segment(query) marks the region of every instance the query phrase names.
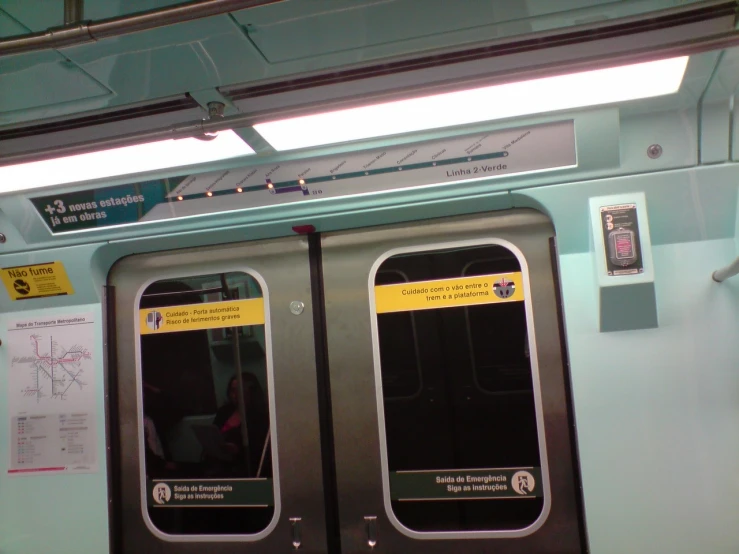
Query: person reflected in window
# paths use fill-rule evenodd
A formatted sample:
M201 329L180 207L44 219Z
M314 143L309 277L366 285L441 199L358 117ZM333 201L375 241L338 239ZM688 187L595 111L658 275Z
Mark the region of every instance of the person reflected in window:
M252 373L242 373L244 408L249 446L245 449L242 431L241 411L239 407L238 380L236 376L230 379L227 390L227 401L217 412L214 418L213 423L219 430L226 444L227 451L233 456L233 462L230 466L230 473L235 473L241 476L255 477L259 473L259 477L271 477L271 460L269 454L269 446L265 447L269 429L269 423L266 400L261 386L257 378Z
M144 430L145 458L146 470L148 478L163 478L172 477L178 469L178 465L169 460L158 431L157 426L153 418L148 414L152 404L151 395L161 395L161 389L144 382Z

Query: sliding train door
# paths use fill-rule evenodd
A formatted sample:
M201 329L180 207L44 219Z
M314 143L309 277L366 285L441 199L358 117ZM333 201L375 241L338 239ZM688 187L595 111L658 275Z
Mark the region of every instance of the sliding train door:
M574 553L583 551L566 385L549 240L554 234L550 221L538 212L522 210L480 217L445 220L331 234L322 237L323 269L341 543L343 552L534 553Z
M111 272L114 367L111 425L113 452L119 552L198 553L308 552L313 553L572 553L583 552L574 452L550 246L551 222L537 211L516 211L329 234L138 255L121 260Z
M115 327L111 347L115 353L111 427L116 463L113 496L119 529L113 549L123 553L239 553L304 551L315 553L326 552L326 532L319 423L308 242L301 237L287 239L132 256L117 263L109 277Z

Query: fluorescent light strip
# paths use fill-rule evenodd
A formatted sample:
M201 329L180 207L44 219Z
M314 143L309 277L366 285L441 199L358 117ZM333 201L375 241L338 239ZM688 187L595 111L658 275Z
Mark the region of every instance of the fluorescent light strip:
M679 90L688 61L688 56L663 60L505 84L317 114L257 124L253 128L278 151L316 146L397 134L554 111L612 103L671 94Z
M0 167L0 193L14 192L83 181L124 175L233 158L253 154L254 150L233 131L219 131L216 138L207 141L194 138L173 139L142 144L39 161Z

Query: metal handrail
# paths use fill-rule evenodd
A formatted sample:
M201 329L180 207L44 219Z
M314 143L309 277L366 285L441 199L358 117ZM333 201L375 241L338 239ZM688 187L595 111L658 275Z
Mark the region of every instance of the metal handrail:
M139 32L221 14L282 2L284 0L198 0L182 4L95 21L80 22L73 19L82 16L81 2L65 2L65 19L71 23L60 27L52 28L40 32L14 36L0 39L0 56L66 47L93 42L102 39Z
M65 26L77 23L83 20L84 6L84 0L64 0L64 24Z
M739 273L739 256L730 264L714 272L712 275L713 280L720 283L733 276Z

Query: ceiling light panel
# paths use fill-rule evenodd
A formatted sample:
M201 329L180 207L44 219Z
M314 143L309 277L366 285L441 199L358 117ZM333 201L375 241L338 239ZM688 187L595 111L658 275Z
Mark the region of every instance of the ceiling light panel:
M254 154L254 150L233 131L220 131L213 140L200 140L195 138L173 139L26 163L6 166L0 166L0 193L14 192L105 178L109 178L151 171L211 162Z
M688 56L655 61L485 87L316 114L257 124L253 128L278 151L318 146L521 116L615 103L676 93L679 89L688 63Z

